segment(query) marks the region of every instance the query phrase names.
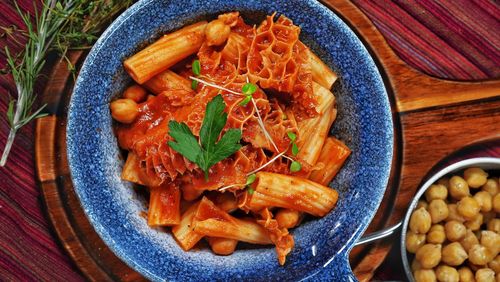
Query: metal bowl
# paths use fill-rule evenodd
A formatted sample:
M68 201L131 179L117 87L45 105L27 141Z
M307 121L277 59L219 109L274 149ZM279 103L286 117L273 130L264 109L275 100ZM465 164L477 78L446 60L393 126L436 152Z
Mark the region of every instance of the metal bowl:
M445 175L460 171L470 167L478 167L487 170L496 169L496 170L500 169L500 158L471 158L455 163L444 168L435 174L422 185L413 199L408 209L402 225L401 240L401 257L406 275L409 281L414 281L413 276L408 258L408 254L406 250L406 235L410 218L417 205L418 201L430 186Z

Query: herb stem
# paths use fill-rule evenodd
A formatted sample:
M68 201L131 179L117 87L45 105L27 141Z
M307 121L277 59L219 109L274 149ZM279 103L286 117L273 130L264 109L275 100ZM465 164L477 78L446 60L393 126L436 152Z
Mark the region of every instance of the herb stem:
M0 162L0 166L4 166L5 165L9 154L11 149L16 135L17 129L15 128L11 128L6 143L2 156Z
M260 167L248 173L247 172L247 177L248 176L257 172L263 169L269 165L277 159L285 154L286 151L283 151L274 157L266 163Z
M226 186L225 186L218 189L218 191L222 192L230 188L237 187L243 187L246 185L244 184L234 184Z
M191 76L188 77L193 80L198 81L198 82L211 87L224 91L237 95L241 96L245 96L241 93L239 93L235 91L225 88L216 84L211 83L195 77Z
M266 129L260 114L258 107L253 98L251 100L256 112L258 116L258 122L263 131L264 135L273 146L277 153L279 151L276 145L270 135Z

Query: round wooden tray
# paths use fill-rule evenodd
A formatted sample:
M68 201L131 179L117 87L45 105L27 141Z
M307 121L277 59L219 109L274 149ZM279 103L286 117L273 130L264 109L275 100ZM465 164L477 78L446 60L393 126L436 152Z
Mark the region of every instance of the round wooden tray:
M382 203L367 232L371 232L395 223L401 219L412 196L428 170L444 157L458 149L477 141L500 137L498 126L500 122L500 80L477 82L462 82L442 80L425 75L411 68L398 58L372 23L357 7L347 0L326 0L322 2L343 19L360 37L375 60L383 77L392 105L396 136L394 158L390 181ZM81 208L72 186L66 155L66 120L67 108L74 81L65 64L61 62L53 68L42 99L51 115L37 120L36 125L35 153L37 178L48 217L61 243L82 273L90 280L107 281L113 280L126 281L146 280L115 256L94 231ZM389 239L354 248L350 257L352 269L360 281L368 281L387 255L393 242ZM72 52L69 59L78 67L87 54L80 52Z

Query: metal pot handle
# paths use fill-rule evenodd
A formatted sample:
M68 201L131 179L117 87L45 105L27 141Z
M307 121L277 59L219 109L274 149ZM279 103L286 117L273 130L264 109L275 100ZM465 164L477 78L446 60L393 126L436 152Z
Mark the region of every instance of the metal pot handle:
M402 225L402 221L401 221L396 224L392 226L383 229L364 236L357 241L354 245L357 246L373 242L374 241L390 236L396 232Z

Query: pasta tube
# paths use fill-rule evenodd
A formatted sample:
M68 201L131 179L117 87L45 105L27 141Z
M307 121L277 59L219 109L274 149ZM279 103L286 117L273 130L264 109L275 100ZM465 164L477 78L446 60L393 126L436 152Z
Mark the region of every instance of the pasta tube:
M312 72L313 81L319 84L328 90L331 89L334 83L337 79L337 75L318 57L313 53L315 52L310 51L310 60Z
M252 211L258 211L267 207L279 207L291 209L308 213L315 216L325 216L335 205L338 198L338 193L333 189L303 178L280 174L265 172L259 172L256 174L257 178L253 185L254 192L251 196L247 197L243 207Z
M166 70L178 62L199 50L204 40L204 30L207 24L206 20L198 23L188 26L170 34L164 36L155 42L126 60L124 63L124 68L137 83L142 84L158 74Z
M238 219L230 216L230 219L224 220L213 218L208 219L203 221L199 221L195 223L194 231L205 236L218 237L236 240L254 244L273 244L269 237L265 228L258 224L254 220L248 219Z
M318 159L325 140L328 135L328 132L331 125L333 112L332 110L326 112L321 116L313 118L316 122L305 126L299 126L299 136L300 136L298 144L299 150L297 157L311 165L315 165Z
M166 70L150 79L143 84L143 86L156 95L157 95L164 91L171 90L176 90L183 89L181 90L191 91L191 82L187 79L181 76L170 70Z
M306 119L301 121L297 124L301 138L305 140L308 139L307 133L313 132L310 129L317 123L321 116L331 109L335 102L335 98L333 94L329 91L317 83L313 83L313 92L314 96L318 103L316 110L319 115L313 118Z
M121 179L127 181L142 185L146 184L141 180L140 175L140 171L139 160L135 154L131 150L128 154L127 159L124 165L121 176Z
M328 185L338 172L343 165L345 161L351 153L350 149L341 141L333 137L327 138L323 147L320 154L317 164L321 164L324 166L318 170L314 170L311 174L309 178L313 181L319 183L323 185Z
M221 209L205 197L201 201L194 219L193 220L194 232L209 237L216 237L230 239L256 244L272 244L266 230L260 225L253 220L247 219L237 219Z
M172 232L174 237L182 248L183 250L188 251L198 243L204 236L193 231L193 227L192 222L196 214L198 208L201 202L199 202L190 206L182 215L181 218L180 223L172 228Z
M180 223L180 198L181 194L179 188L174 184L169 182L169 184L151 188L150 191L150 198L148 214L148 225L153 226L169 226L176 225Z

